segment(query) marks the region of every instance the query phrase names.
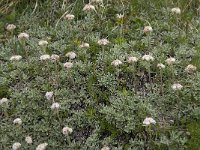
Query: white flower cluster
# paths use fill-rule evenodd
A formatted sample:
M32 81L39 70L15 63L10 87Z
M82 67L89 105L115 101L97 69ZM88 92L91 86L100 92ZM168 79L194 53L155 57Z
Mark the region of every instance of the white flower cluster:
M136 57L128 57L128 63L132 64L130 63L136 63L138 60L138 58Z
M87 43L83 43L78 47L83 48L89 48L91 46Z
M64 16L64 19L68 20L72 20L76 17L72 14L68 14Z
M49 91L51 92L46 92L45 96L47 100L51 100L53 96L53 91Z
M15 118L17 119L14 119L13 123L19 125L23 124L22 123L22 120L19 118Z
M60 108L60 104L56 102L52 104L51 107L52 110L58 110Z
M158 66L157 67L160 69L165 69L165 65L161 63L160 63L156 65Z
M105 45L109 44L109 41L107 39L103 38L103 39L98 40L98 44L101 45Z
M33 143L32 138L31 136L27 136L25 139L25 140L27 143L28 144L32 144Z
M8 99L6 98L2 98L0 101L0 106L3 105L3 104L8 102Z
M164 61L169 65L171 65L175 63L176 59L172 57L169 58Z
M40 60L44 61L42 60L48 60L52 57L49 56L51 55L45 54L41 56L40 55Z
M48 145L48 143L41 143L43 144L39 144L36 148L36 150L45 150Z
M64 135L68 135L72 133L73 131L73 129L66 126L66 128L65 126L62 130L62 132Z
M144 119L143 124L145 126L147 126L151 124L156 124L156 122L153 118L149 117L148 117Z
M154 61L154 57L150 55L144 55L142 58L142 60L149 61Z
M18 35L18 39L21 40L28 40L29 38L29 34L25 33L21 33Z
M185 69L186 72L188 73L192 73L196 71L197 69L197 67L191 64L189 64Z
M16 26L13 24L8 24L6 28L7 31L12 32L15 28L16 30Z
M22 59L22 56L18 55L14 55L9 59L12 61L18 61Z
M44 40L40 40L38 43L39 46L47 46L48 45L48 41Z
M144 33L148 33L153 31L153 30L151 26L145 26L143 30Z
M173 8L171 10L172 13L177 14L181 14L181 9L177 7Z
M100 149L103 150L110 150L110 147L106 146L104 146Z
M83 9L83 11L89 12L90 11L94 11L95 10L95 6L94 6L90 4L86 4Z
M110 64L116 67L122 64L121 60L115 59L117 60L115 60Z
M64 63L64 67L68 69L72 68L73 67L73 63L69 62L65 62L67 63Z
M76 53L71 51L72 52L68 52L65 56L70 58L68 59L75 59L76 57Z
M17 142L12 145L12 150L17 150L21 147L21 143Z
M181 84L177 83L174 84L170 87L175 91L181 90L183 87Z

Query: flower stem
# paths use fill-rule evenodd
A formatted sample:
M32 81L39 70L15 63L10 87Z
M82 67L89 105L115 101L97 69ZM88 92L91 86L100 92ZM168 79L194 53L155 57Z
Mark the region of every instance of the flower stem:
M163 95L163 74L162 70L160 70L160 74L161 86L160 91L161 89L160 93L161 91L161 95Z
M152 94L153 92L152 84L151 77L151 67L149 65L149 71L148 73L149 77L149 81Z

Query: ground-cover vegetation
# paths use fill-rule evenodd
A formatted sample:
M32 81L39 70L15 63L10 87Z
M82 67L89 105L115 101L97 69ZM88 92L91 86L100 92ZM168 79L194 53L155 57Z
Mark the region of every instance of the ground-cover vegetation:
M200 130L200 72L200 4L199 0L153 0L149 1L143 0L45 0L1 0L0 5L0 62L1 66L0 75L0 149L4 150L13 149L60 150L64 149L77 150L160 150L171 150L178 149L198 150L200 143L198 139Z

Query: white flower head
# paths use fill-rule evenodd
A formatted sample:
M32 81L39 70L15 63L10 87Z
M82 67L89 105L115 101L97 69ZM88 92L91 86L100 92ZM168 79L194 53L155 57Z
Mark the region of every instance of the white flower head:
M109 150L111 149L107 146L104 146L100 149L103 150Z
M18 35L18 39L21 40L28 40L29 38L29 34L25 33L21 33Z
M40 55L40 60L49 60L50 59L50 55L46 54L41 56Z
M70 58L71 59L75 59L76 57L76 53L74 52L68 52L65 56Z
M10 60L13 61L18 61L22 59L22 56L20 55L13 55L15 56L11 56Z
M19 125L23 124L22 123L22 120L19 118L15 118L17 119L14 119L13 123Z
M52 54L51 56L51 60L54 61L58 61L60 59L59 55L55 54Z
M66 126L66 128L65 126L62 130L62 132L64 135L68 135L72 133L73 131L73 129Z
M117 60L115 60L110 64L116 67L122 64L121 60L115 59Z
M181 9L177 7L173 8L171 10L172 13L177 14L181 14Z
M1 105L8 102L8 99L6 98L2 98L0 101L0 105Z
M87 43L83 43L78 47L83 48L89 48L91 46Z
M44 40L40 40L38 43L39 46L47 46L48 45L48 41Z
M143 30L144 33L148 33L153 31L153 30L151 26L145 26Z
M122 14L118 14L115 16L119 19L123 19L124 17L124 15Z
M43 144L39 144L36 148L36 150L45 150L48 144L46 143L41 143Z
M178 83L176 83L171 86L171 88L175 91L180 90L184 87L180 84Z
M33 140L32 142L32 137L31 136L27 136L25 139L26 143L31 144L32 144Z
M192 73L196 71L197 69L197 67L191 64L189 64L185 69L186 72L188 73Z
M161 63L157 64L157 67L160 69L164 69L165 67L165 65Z
M64 16L64 19L68 20L72 20L76 17L72 14L68 14Z
M12 150L17 150L21 147L21 143L17 142L12 145Z
M17 27L13 24L9 24L6 26L6 30L10 32L11 32Z
M73 63L69 62L65 62L67 63L64 63L64 67L68 69L72 68L73 67Z
M164 61L169 65L171 65L175 63L176 59L172 57L169 58Z
M139 60L138 59L137 57L128 57L128 63L135 63Z
M98 40L98 44L101 45L106 45L110 43L107 39L103 38L103 39Z
M154 57L150 55L144 55L142 58L142 60L149 61L154 61Z
M45 96L47 100L51 100L53 96L53 91L49 91L51 92L46 92Z
M86 4L83 9L83 11L94 11L95 10L95 6L94 6L90 4Z
M147 126L151 124L156 124L156 122L153 118L149 117L148 117L144 119L143 124L145 126Z
M58 110L60 108L60 104L56 102L52 104L51 107L52 110Z

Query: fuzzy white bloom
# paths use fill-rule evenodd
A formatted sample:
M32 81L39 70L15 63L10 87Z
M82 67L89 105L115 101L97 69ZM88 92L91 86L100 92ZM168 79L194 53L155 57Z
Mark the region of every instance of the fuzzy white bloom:
M8 24L6 28L6 30L11 32L17 27L13 24Z
M153 30L151 26L145 26L143 30L144 33L152 32Z
M154 57L153 57L150 55L144 55L142 58L142 60L149 61L154 61Z
M111 149L107 146L105 146L100 149L102 150L109 150Z
M98 44L101 45L105 45L109 44L109 41L107 39L103 38L103 39L98 40Z
M10 60L13 61L18 61L22 59L22 56L18 55L13 55L15 56L11 56Z
M134 63L138 61L138 58L136 57L128 57L128 63Z
M12 145L12 150L17 150L21 147L21 143L17 142Z
M118 66L122 64L123 63L119 60L118 59L114 60L111 64L111 65L116 66Z
M157 64L157 67L160 69L164 69L165 67L165 65L161 63Z
M64 19L68 20L72 20L76 17L72 14L68 14L66 15L65 15Z
M25 33L21 33L18 35L18 39L21 40L28 40L29 38L29 34Z
M68 135L72 133L73 131L73 129L66 126L66 128L65 126L62 130L62 132L64 135Z
M185 69L185 70L187 73L191 73L197 70L197 67L191 64L189 64Z
M49 91L51 92L46 92L45 96L47 100L51 100L51 99L53 96L53 91Z
M171 12L177 14L181 14L181 9L177 7L173 8L172 7Z
M176 59L172 57L169 58L164 61L169 65L171 65L175 63Z
M64 63L64 67L68 69L72 68L73 67L73 63L69 62L65 62L67 63Z
M60 108L60 104L56 102L52 104L51 107L52 110L58 110Z
M147 126L151 124L156 124L156 122L153 118L149 117L148 117L144 119L143 124L145 126Z
M60 59L59 55L55 54L52 54L51 56L51 60L56 61L58 61Z
M90 4L86 4L83 9L83 11L88 11L95 10L95 6L94 6Z
M115 16L119 19L125 18L124 17L124 15L122 14L118 14Z
M180 90L184 87L180 84L178 83L176 83L171 86L171 88L175 91Z
M28 144L32 144L33 140L32 142L32 137L31 136L27 136L25 139L25 140Z
M50 55L46 54L41 56L40 55L40 60L49 60L50 59Z
M1 105L8 102L8 99L6 98L2 98L0 101L0 105Z
M48 144L46 143L41 143L43 144L39 144L36 148L36 150L45 150Z
M16 124L21 125L22 124L22 120L19 118L15 118L17 119L14 119L13 123Z
M39 46L47 46L48 45L48 41L44 40L40 40L38 43Z
M72 52L68 52L65 56L70 58L71 59L75 59L76 57L76 53Z
M91 46L87 43L83 43L78 47L83 48L89 48Z

